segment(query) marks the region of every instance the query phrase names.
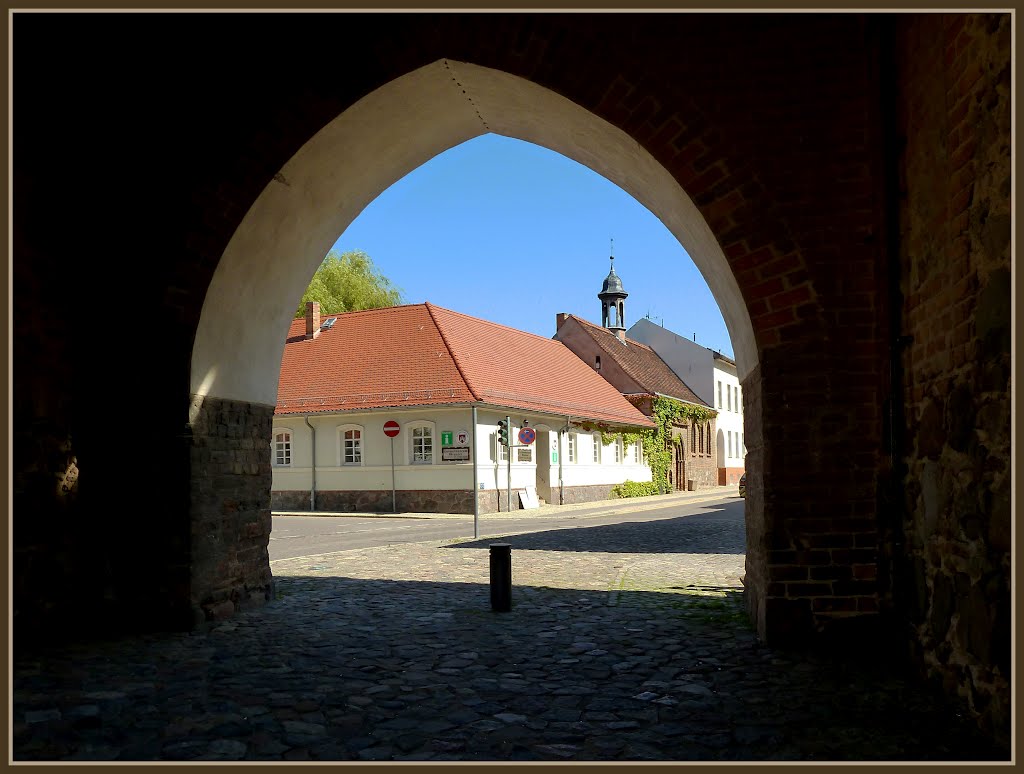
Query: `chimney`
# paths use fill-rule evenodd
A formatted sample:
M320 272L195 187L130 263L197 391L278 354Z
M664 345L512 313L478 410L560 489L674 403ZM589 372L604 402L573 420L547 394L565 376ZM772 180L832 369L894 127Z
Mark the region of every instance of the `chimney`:
M562 326L567 319L569 315L568 313L556 313L556 332Z
M306 329L305 340L313 339L319 335L320 331L320 306L319 302L307 302L306 307Z
M626 337L626 332L624 328L618 328L615 332L617 338L623 343L625 343Z

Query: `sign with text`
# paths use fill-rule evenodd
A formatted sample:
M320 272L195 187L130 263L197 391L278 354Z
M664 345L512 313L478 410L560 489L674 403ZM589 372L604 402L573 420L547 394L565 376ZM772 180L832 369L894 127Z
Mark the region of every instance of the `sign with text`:
M467 447L454 447L450 446L442 448L442 461L470 461L470 449Z

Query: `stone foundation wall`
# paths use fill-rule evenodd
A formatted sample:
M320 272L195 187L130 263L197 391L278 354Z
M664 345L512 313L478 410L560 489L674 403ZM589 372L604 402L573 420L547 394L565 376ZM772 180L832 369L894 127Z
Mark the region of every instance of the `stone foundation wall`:
M191 604L195 623L230 616L235 610L265 603L272 598L273 581L269 563L268 545L271 528L270 495L272 477L269 448L274 407L210 397L193 396L190 412L191 446Z
M288 491L271 491L271 508L272 512L294 511L305 512L310 510L310 494L308 490L292 490Z
M572 504L594 502L612 499L612 490L615 485L607 484L599 485L571 486L562 487L562 504ZM553 504L559 504L558 494L560 487L552 486L552 500Z
M718 487L718 472L717 461L714 456L697 457L686 457L684 472L685 479L682 483L683 489L689 489L692 480L694 491Z
M920 18L900 28L901 133L907 138L902 160L905 185L900 222L904 332L910 337L903 352L907 432L904 535L906 554L897 558L896 595L905 613L913 659L949 692L959 694L988 730L1008 739L1010 712L1010 553L1011 543L1010 397L1011 295L1010 260L1011 217L1010 114L1011 94L1010 15L949 15Z

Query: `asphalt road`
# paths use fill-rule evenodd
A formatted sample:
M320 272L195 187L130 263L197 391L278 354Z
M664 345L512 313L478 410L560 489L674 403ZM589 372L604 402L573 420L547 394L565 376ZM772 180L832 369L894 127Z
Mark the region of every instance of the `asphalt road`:
M274 515L269 547L270 561L323 554L385 545L473 537L473 517L457 518L365 517ZM608 505L595 507L596 513L585 510L567 511L564 515L515 518L506 517L496 518L480 517L480 537L537 532L556 529L595 527L630 522L646 522L697 514L713 515L719 513L723 517L734 517L737 510L742 518L743 501L732 495L717 500L676 504L661 508L632 511L617 506L615 513L608 513Z

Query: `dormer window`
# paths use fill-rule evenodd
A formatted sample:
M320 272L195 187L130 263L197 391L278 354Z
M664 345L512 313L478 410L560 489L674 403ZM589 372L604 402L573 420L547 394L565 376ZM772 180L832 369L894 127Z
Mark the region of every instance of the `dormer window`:
M596 355L595 360L594 367L596 371L600 372L601 368L601 359L600 355Z

